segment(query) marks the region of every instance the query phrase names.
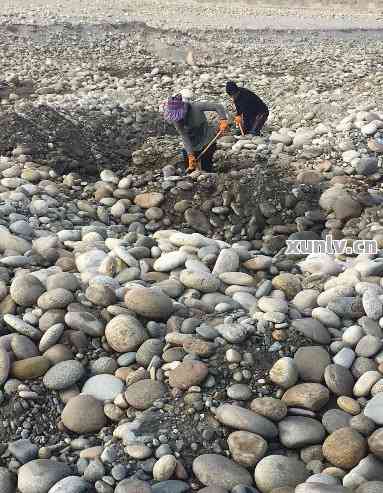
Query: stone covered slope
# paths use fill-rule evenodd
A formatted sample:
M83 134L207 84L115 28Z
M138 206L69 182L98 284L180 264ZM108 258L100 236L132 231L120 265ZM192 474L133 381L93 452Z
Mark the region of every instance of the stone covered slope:
M11 25L0 29L6 84L0 96L7 124L0 129L0 459L0 492L5 493L170 493L200 491L207 493L375 493L382 490L382 262L381 255L289 256L285 251L287 239L318 239L331 233L334 238L375 239L381 247L383 226L381 213L382 42L378 33L297 34L229 32L217 42L217 33L190 29L187 33L153 30L141 25L51 25L47 28ZM252 87L273 106L263 138L239 139L229 135L219 140L215 175L181 176L176 167L179 140L163 124L160 106L167 95L189 85L197 98L220 100L228 77ZM190 44L195 49L185 62Z
M288 209L271 185L259 202L249 191L257 181L256 168L239 170L226 177L195 174L181 178L171 166L164 167L163 174L130 175L120 178L110 171L103 171L99 183L87 184L73 174L58 178L52 169L32 162L21 146L1 162L2 233L0 239L2 336L1 341L2 420L11 428L3 430L1 486L13 493L16 479L20 493L67 491L127 492L138 491L190 491L212 486L233 492L258 491L265 493L325 491L329 492L368 491L369 482L383 482L380 447L381 403L381 362L383 310L382 265L380 256L296 259L284 253L287 238L318 238L327 231L335 235L380 239L379 191L361 192L361 185L340 184L333 180L303 186L286 182Z

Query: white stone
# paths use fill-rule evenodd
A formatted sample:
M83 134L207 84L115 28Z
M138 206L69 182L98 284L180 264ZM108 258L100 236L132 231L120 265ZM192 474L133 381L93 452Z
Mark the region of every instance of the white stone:
M176 251L163 254L155 261L153 267L155 271L162 272L168 272L184 265L187 258L187 254L182 251Z
M342 155L342 158L345 163L351 163L352 160L360 156L359 152L358 152L354 150L347 150L349 151L345 151Z
M352 349L348 348L342 348L334 357L333 359L334 363L344 367L347 368L351 368L352 365L356 357L355 353Z
M122 381L118 378L112 375L108 374L101 374L92 377L86 381L82 389L82 393L85 394L90 395L101 401L112 401L120 394L123 389L124 385Z

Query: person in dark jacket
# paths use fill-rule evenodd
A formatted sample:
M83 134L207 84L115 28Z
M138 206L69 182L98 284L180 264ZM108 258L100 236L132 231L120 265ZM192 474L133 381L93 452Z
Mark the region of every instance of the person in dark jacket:
M258 136L260 135L260 131L263 127L269 115L269 110L266 104L258 96L248 89L242 87L238 87L236 83L232 81L226 83L226 91L228 95L232 97L236 110L237 114L234 120L237 126L242 129L244 134L252 134Z
M227 113L222 105L210 102L201 102L197 103L185 102L180 94L168 99L165 105L164 112L164 117L168 122L173 124L182 139L184 148L183 155L189 172L196 170L198 165L197 158L217 134L216 129L208 123L205 112L217 112L220 118L219 131L222 135L229 129ZM213 169L213 155L217 148L215 141L200 159L201 169L206 172L210 173Z

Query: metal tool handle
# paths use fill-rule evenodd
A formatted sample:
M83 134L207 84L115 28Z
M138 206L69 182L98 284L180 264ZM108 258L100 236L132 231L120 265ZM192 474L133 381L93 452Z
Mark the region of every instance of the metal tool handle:
M222 132L220 130L207 146L200 154L197 158L198 161L205 153L214 143L219 137L220 136Z
M239 126L241 133L242 136L246 135L245 134L243 128L242 123L240 123Z

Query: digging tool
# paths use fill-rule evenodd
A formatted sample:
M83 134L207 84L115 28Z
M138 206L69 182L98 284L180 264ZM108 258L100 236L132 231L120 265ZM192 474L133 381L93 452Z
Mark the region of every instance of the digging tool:
M201 160L200 159L205 153L215 142L222 134L222 133L220 130L215 136L205 148L199 155L197 158L197 161Z
M238 125L242 136L246 135L245 134L245 133L243 129L242 120L238 123Z
M201 158L205 153L216 141L219 137L223 135L224 131L220 130L218 132L208 144L205 148L198 156L196 159L197 163L197 168L200 172L201 170L201 165L200 160ZM193 171L188 169L185 171L189 172Z
M220 130L215 136L209 143L205 148L198 156L196 160L197 164L197 170L200 171L201 171L201 164L200 160L201 158L206 152L215 142L221 135L223 132Z
M242 136L246 135L245 134L243 128L243 124L242 115L239 115L234 118L237 128L239 128Z

